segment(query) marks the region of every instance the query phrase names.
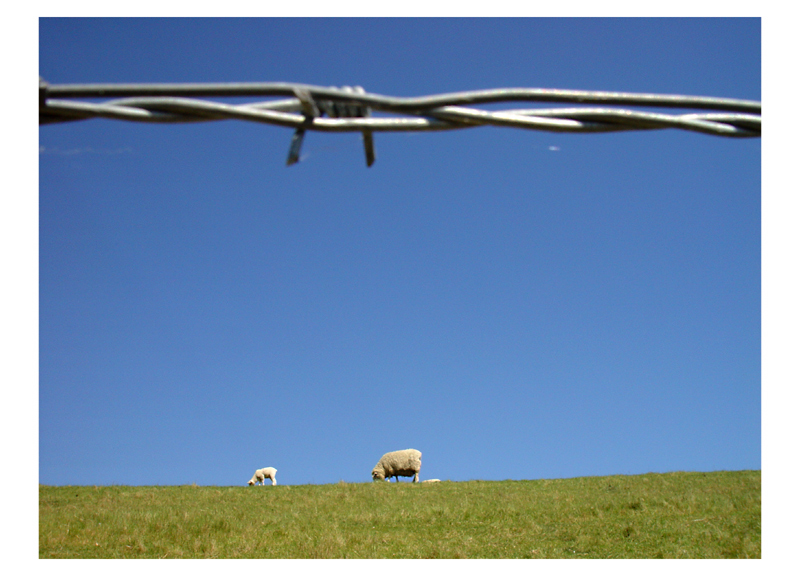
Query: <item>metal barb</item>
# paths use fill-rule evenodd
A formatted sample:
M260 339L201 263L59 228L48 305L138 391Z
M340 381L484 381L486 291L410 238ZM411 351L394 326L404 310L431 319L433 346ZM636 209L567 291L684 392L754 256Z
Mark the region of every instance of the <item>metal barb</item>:
M362 133L363 146L364 146L367 167L371 167L375 160L374 144L371 130L364 130ZM370 108L364 105L358 107L359 116L366 118L370 116L371 112ZM360 86L356 86L353 91L357 94L365 94L365 90Z
M286 165L289 166L299 162L299 157L302 144L305 133L305 129L298 128L294 133L291 140Z
M295 94L299 101L302 110L305 117L304 124L309 125L313 124L315 118L320 116L320 112L311 95L308 90L297 88ZM299 162L300 151L305 134L305 127L300 127L296 129L291 141L289 152L287 159L287 167Z

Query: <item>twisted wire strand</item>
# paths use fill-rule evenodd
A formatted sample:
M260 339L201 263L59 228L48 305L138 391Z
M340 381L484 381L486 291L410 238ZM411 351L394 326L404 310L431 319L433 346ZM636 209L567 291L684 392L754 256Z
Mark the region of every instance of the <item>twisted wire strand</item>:
M450 130L489 125L555 132L591 133L675 128L724 137L761 137L761 103L756 101L712 97L528 88L509 88L460 92L418 97L394 97L367 93L360 87L326 87L289 83L147 84L121 84L49 85L40 79L40 124L100 118L156 123L183 123L235 119L295 128L288 164L296 162L304 133L308 130L331 132L362 132L369 166L375 160L371 132ZM519 102L579 103L583 107L532 108L501 110L484 110L471 105ZM290 96L286 99L233 104L201 99L216 97L261 97ZM713 112L670 113L614 108L609 106L631 106L647 108L680 108ZM102 102L89 102L85 99L112 98ZM390 116L374 116L375 111Z

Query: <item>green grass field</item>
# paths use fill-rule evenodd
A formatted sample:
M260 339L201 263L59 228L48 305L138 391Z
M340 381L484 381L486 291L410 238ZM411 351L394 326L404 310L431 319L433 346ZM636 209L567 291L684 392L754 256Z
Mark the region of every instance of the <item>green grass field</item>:
M39 558L761 558L761 471L731 472L654 474L526 481L479 481L414 484L407 482L252 487L178 486L39 486Z

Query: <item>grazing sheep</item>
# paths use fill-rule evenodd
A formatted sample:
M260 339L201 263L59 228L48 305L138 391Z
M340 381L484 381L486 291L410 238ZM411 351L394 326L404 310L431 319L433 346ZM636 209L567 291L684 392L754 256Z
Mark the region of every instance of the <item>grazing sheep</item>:
M248 481L248 485L252 486L261 482L261 485L265 485L266 478L270 478L273 486L277 485L276 478L276 474L277 470L272 467L267 467L260 469L256 470L252 478Z
M421 452L414 449L407 449L384 454L372 471L372 476L373 480L390 480L393 475L398 482L400 476L408 477L413 476L412 482L419 482L419 474L421 466Z

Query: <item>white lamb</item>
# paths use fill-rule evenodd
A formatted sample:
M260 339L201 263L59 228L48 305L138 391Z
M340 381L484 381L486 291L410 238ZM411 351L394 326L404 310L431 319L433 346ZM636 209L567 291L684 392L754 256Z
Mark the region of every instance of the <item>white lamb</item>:
M414 449L407 449L384 454L372 471L372 476L373 480L390 480L393 475L398 482L400 476L409 477L413 476L412 482L419 482L419 474L421 466L421 452Z
M273 486L277 485L276 478L276 474L277 470L272 467L268 467L256 470L252 478L248 481L248 485L252 486L259 483L264 486L266 478L270 479Z

